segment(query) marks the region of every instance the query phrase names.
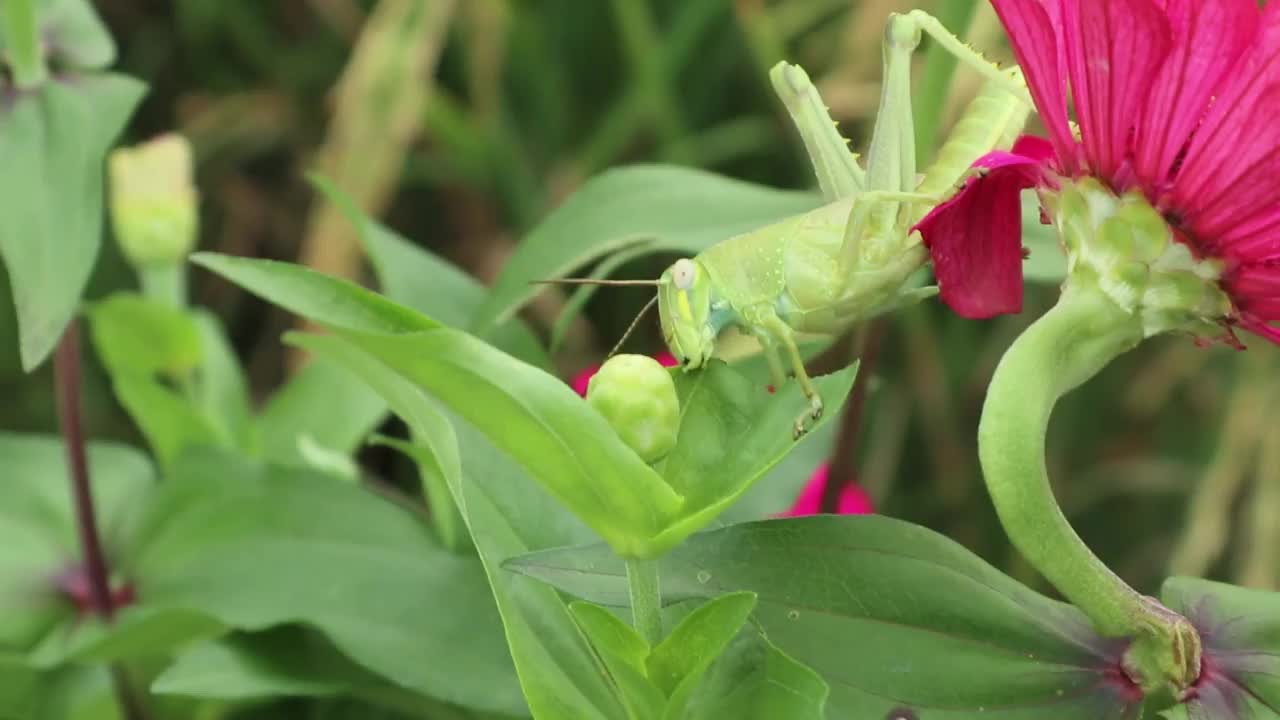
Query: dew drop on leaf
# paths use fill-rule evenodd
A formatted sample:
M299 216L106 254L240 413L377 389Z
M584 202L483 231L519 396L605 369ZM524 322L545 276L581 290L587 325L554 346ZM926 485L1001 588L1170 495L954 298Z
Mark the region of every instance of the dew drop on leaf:
M919 715L914 711L909 708L901 707L897 707L889 711L884 720L919 720Z
M696 577L697 581L701 584L705 584L710 581L711 577L711 573L704 570L697 572Z
M787 614L788 619L793 620L798 620L800 613L796 610L790 610Z

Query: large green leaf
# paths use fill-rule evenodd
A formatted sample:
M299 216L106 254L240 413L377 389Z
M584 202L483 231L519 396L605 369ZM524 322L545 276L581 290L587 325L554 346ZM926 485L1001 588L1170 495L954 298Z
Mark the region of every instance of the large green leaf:
M487 713L481 715L394 687L342 656L323 636L296 626L287 626L251 634L237 633L222 640L204 644L183 654L157 677L151 687L153 693L231 701L242 701L286 697L356 697L372 706L403 711L410 717L428 717L432 720L475 720L500 717Z
M0 647L24 650L61 633L78 622L74 605L55 586L56 577L79 566L80 552L73 518L64 446L60 438L28 435L0 434L0 457L2 461L3 500L0 504ZM89 449L89 467L103 543L109 559L117 559L129 541L138 503L154 484L154 471L144 455L128 447L94 443Z
M332 327L356 330L394 333L411 332L439 327L441 323L348 281L332 277L298 265L284 262L236 257L211 253L197 253L191 257L193 262L218 274L264 299L298 315Z
M5 158L5 171L0 176L0 197L5 197L6 209L0 216L0 258L8 270L20 332L20 353L24 370L32 370L48 356L76 309L97 255L102 236L104 156L143 94L145 86L133 79L113 73L75 77L48 83L35 90L17 95L0 109L0 157Z
M1161 598L1168 607L1185 615L1199 630L1203 644L1202 674L1196 686L1196 695L1181 711L1187 720L1269 720L1280 717L1280 593L1245 588L1193 578L1170 578L1162 587Z
M291 341L326 359L343 365L378 391L413 430L414 438L434 457L464 515L502 616L504 629L531 711L538 718L623 718L623 712L597 668L590 648L579 634L572 615L554 590L535 580L502 570L499 566L506 559L526 552L589 540L596 537L513 462L464 421L446 418L423 392L350 341L331 335L298 335Z
M209 450L185 453L157 494L126 568L137 583L139 597L152 607L185 609L205 613L232 628L255 631L286 623L302 623L319 629L345 654L364 667L404 687L462 706L520 715L525 709L480 562L442 549L416 515L354 486L330 482L307 471L249 464L237 457ZM438 661L447 652L449 662Z
M663 593L667 602L749 589L760 596L754 619L781 651L819 672L832 688L829 706L833 717L883 718L898 710L926 718L988 717L1003 720L1108 720L1137 717L1141 703L1118 673L1118 646L1096 636L1078 610L1043 597L1008 578L955 543L926 529L880 516L815 516L750 523L699 534L662 559ZM627 601L623 566L602 546L547 551L510 561L508 567L538 577L567 592L598 603L620 605Z
M397 234L360 211L348 197L330 183L317 177L315 184L352 223L372 263L382 292L395 301L419 311L446 325L465 329L471 324L488 293L487 288L462 270ZM512 318L480 336L513 356L540 367L550 368L550 360L538 339L526 324L518 318Z
M603 256L638 243L647 243L654 252L673 251L693 255L720 241L819 206L822 200L814 193L777 190L679 166L639 165L607 171L586 183L563 204L542 221L521 241L496 281L492 293L476 314L473 328L481 330L512 315L538 292L529 281L558 277Z
M655 543L674 518L682 499L622 441L603 418L562 381L497 350L466 333L448 328L403 335L345 334L367 352L434 397L484 433L489 440L509 454L557 498L622 554L647 555L661 550Z

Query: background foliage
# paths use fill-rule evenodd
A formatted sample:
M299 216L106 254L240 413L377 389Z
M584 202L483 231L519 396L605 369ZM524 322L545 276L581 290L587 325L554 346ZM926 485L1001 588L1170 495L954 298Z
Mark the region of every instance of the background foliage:
M873 0L434 0L274 0L270 2L99 0L96 6L119 45L118 69L152 85L123 137L130 144L175 127L195 144L201 203L201 250L292 261L365 283L378 270L384 291L409 305L426 289L394 274L401 245L363 238L306 177L316 169L358 206L470 276L489 284L534 227L590 177L618 165L656 161L679 163L782 189L803 190L813 185L802 148L768 87L766 69L783 58L807 67L854 146L865 146L879 95L880 31L890 10L924 6L997 58L1008 56L986 3ZM1120 360L1060 406L1050 439L1050 470L1070 520L1103 559L1134 585L1152 594L1170 573L1198 575L1259 588L1280 589L1280 518L1264 496L1280 469L1275 348L1249 338L1249 353L1196 346L1187 338L1160 337ZM974 440L983 391L1004 348L1056 295L1052 285L1031 286L1023 315L980 323L963 321L932 302L870 325L861 370L868 394L822 441L871 493L881 513L936 529L1026 584L1048 590L1009 548L981 485ZM289 399L275 394L300 359L278 341L293 317L200 269L193 276L193 300L220 317L243 364L269 455L272 417L289 416ZM567 376L601 359L647 297L640 289L595 293L581 316L556 328L566 295L542 294L503 335L506 349ZM56 432L49 367L29 376L21 373L12 307L0 305L0 431ZM96 316L86 403L91 437L143 446L143 435L118 404L103 368L111 363ZM952 88L931 48L920 57L917 116L925 147L945 128L978 82L961 69ZM187 658L169 682L176 688L203 664L232 673L244 644L256 643L255 656L343 637L339 602L325 637L296 627L252 635ZM381 444L359 451L360 473L390 494L417 488L417 465ZM217 566L171 591L197 593L220 624L258 630L289 619L287 602L272 616L254 617L198 587L220 587ZM380 548L391 565L414 532L351 515L351 543ZM359 697L338 702L284 701L245 710L244 717L343 717L343 703L373 702ZM92 276L89 299L101 298L134 282L113 243L106 243ZM419 302L460 309L442 322L464 325L484 296L460 275L448 294ZM625 204L545 242L601 242L592 231L628 220ZM314 667L304 695L343 694L347 668ZM625 261L615 275L654 278L673 255L661 252ZM814 467L787 461L791 484L762 501L780 512ZM628 347L637 352L659 350L657 323L646 323ZM349 645L340 649L374 672L394 672L383 658ZM467 566L456 603L466 609L466 593L485 590L478 568ZM397 680L440 697L441 682L427 674ZM394 707L397 689L361 686L382 707ZM281 517L242 519L269 540ZM406 607L423 637L448 630ZM205 472L198 457L174 472L192 484ZM140 562L181 563L182 547L174 547ZM265 491L287 498L298 478L282 477ZM577 527L558 532L560 545L588 541ZM517 699L492 697L493 713L520 706ZM195 502L168 487L157 503ZM389 420L380 432L404 438L404 425ZM529 332L560 345L545 356ZM337 488L328 501L357 512ZM228 480L223 502L235 503L240 491Z

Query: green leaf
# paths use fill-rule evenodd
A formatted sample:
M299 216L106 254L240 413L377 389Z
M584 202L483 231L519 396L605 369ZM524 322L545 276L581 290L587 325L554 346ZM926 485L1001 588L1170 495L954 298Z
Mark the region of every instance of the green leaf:
M359 488L330 481L301 470L253 465L231 455L207 451L185 454L171 472L150 508L139 543L128 557L128 571L137 579L139 596L156 608L182 608L205 613L230 627L251 632L287 623L303 623L319 630L353 661L405 688L463 706L520 715L525 707L481 566L474 558L452 554L440 547L415 515ZM445 648L450 662L438 662Z
M64 626L50 633L28 658L33 665L50 668L70 662L86 662L99 663L156 657L167 654L192 643L219 636L225 632L225 627L204 613L178 608L161 608L142 605L124 608L110 624L82 622Z
M225 438L231 446L250 452L257 449L248 385L239 361L219 319L204 309L195 309L191 311L199 333L202 356L196 388L196 402L221 437Z
M646 675L645 661L651 649L634 629L608 610L596 605L580 602L570 603L569 608L579 626L601 658L603 666L631 717L638 718L659 717L665 702L664 694Z
M411 709L415 716L424 715L434 718L462 718L464 714L446 707L437 701L393 686L343 656L321 634L296 626L284 626L253 634L238 633L217 641L205 643L182 654L154 680L150 688L153 693L238 702L284 697L359 697L374 706ZM466 712L465 717L476 717Z
M1040 223L1041 212L1039 198L1033 190L1022 193L1022 243L1029 253L1022 265L1023 275L1027 282L1051 285L1058 285L1065 279L1067 272L1067 259L1056 229L1053 225Z
M80 553L69 495L65 450L61 438L0 433L0 456L3 460L3 500L0 504L0 618L0 648L27 649L48 638L68 636L67 629L81 627L73 605L56 587L53 580L76 565ZM116 557L125 550L134 528L137 505L154 485L154 471L145 456L130 447L96 443L89 445L88 456L99 526L108 558Z
M347 693L359 682L375 677L337 652L320 636L296 626L286 626L259 633L237 633L222 640L205 643L182 654L151 685L151 692L226 700L243 700L286 696L324 697Z
M332 327L353 330L395 333L411 332L439 327L441 323L348 281L332 277L292 263L236 257L211 253L198 253L192 256L192 262L208 269L266 300L298 315Z
M129 373L144 376L161 374L176 380L188 381L202 362L203 356L201 331L194 318L178 308L153 301L133 293L122 291L92 305L88 312L94 346L106 369L112 374Z
M756 603L756 595L750 592L724 594L704 604L684 618L666 639L653 650L646 663L649 676L669 697L663 717L673 719L681 717L684 713L691 695L699 686L708 667L717 660L745 623Z
M187 448L202 447L226 447L228 443L190 398L152 378L129 374L113 377L112 386L118 399L142 432L158 461L163 467L168 468Z
M817 207L822 202L816 194L772 189L681 166L638 165L607 171L589 181L547 217L520 242L495 283L492 293L476 315L472 329L482 330L513 315L539 291L528 284L533 280L555 278L609 254L641 242L649 244L653 252L675 251L693 255L718 242Z
M0 258L8 270L20 332L20 353L24 370L31 371L47 357L76 310L102 240L104 156L145 91L143 85L134 79L115 74L100 74L47 83L36 90L18 95L0 109L0 157L5 158L5 171L0 177L0 195L6 199L6 211L0 217Z
M818 672L833 689L829 704L832 717L881 718L896 710L910 710L922 718L966 719L978 713L1000 720L1109 720L1133 717L1140 702L1123 683L1114 680L1120 647L1095 635L1083 615L1071 607L1048 599L1011 580L957 544L926 529L880 516L816 516L745 524L696 535L661 560L663 589L667 602L746 590L760 597L753 619L780 650ZM506 566L541 579L566 592L608 606L627 602L622 564L603 546L548 551L511 560Z
M690 697L682 717L691 720L730 718L737 720L773 720L780 717L789 720L825 720L824 708L829 692L827 685L819 675L779 650L758 633L752 630L740 635L708 670L706 677Z
M40 688L41 678L39 671L29 666L21 655L0 652L0 718L7 720L27 720L32 717L35 700Z
M445 328L406 335L344 334L364 350L466 419L520 464L548 490L622 554L641 556L661 551L652 541L664 530L680 506L680 497L618 437L605 420L561 380L520 362L461 331Z
M418 467L428 505L438 536L445 547L454 552L464 551L469 545L470 540L466 532L460 512L457 508L440 462L427 442L407 442L392 438L380 436L372 440L377 444L392 448L412 459Z
M419 311L446 325L464 329L471 324L488 293L487 288L462 270L402 237L361 212L348 197L327 180L313 176L313 183L353 225L371 261L382 292L392 300ZM552 367L546 351L529 327L518 318L511 318L480 337L518 358L545 369Z
M701 371L690 373L674 371L681 407L681 423L676 446L663 462L662 473L667 483L686 498L678 519L662 534L658 544L668 548L709 524L797 446L808 442L807 436L797 443L792 436L793 421L808 407L808 401L792 382L772 392L723 362L714 361ZM857 373L856 364L839 372L813 379L814 386L828 406L815 428L839 416Z
M162 464L167 465L187 447L201 445L223 446L250 451L254 444L247 391L239 366L216 318L204 311L191 312L130 293L117 293L91 306L88 312L94 346L112 380L114 392L147 439Z
M1186 616L1200 632L1203 644L1202 675L1197 684L1197 694L1186 706L1186 716L1192 720L1231 720L1280 718L1280 593L1240 587L1193 578L1176 577L1165 581L1160 597L1168 607Z
M305 467L311 464L303 452L308 443L347 456L351 455L387 415L387 403L362 382L343 369L324 359L309 363L293 375L268 401L255 421L264 457L272 462Z
M89 0L35 0L40 36L44 44L44 50L47 57L57 63L64 64L80 69L102 69L112 64L116 56L116 47L114 41ZM0 32L0 55L5 52L4 35Z
M541 582L501 570L503 560L526 552L594 539L594 535L504 454L495 449L481 434L460 419L447 419L421 391L350 341L331 335L295 335L291 342L344 366L370 384L412 428L416 441L429 446L466 520L501 613L507 639L529 706L535 717L625 718L561 597Z

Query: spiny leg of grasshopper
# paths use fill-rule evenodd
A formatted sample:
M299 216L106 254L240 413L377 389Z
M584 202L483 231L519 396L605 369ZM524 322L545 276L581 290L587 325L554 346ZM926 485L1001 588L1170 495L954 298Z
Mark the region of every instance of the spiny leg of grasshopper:
M906 207L931 207L946 199L938 192L913 192L918 184L910 92L910 59L924 32L961 60L975 67L992 84L1032 107L1025 83L996 67L949 32L938 20L918 9L905 15L892 15L885 29L882 93L868 159L868 169L864 172L830 117L818 93L802 69L782 62L771 71L772 82L798 129L812 161L823 195L830 202L853 196L836 269L842 282L850 282L861 264L864 238L881 238L893 233L905 234L909 225ZM805 371L789 327L776 316L770 330L791 358L799 384L810 401L810 409L796 420L796 436L802 435L821 414L823 405ZM934 188L952 185L935 176L924 180ZM963 181L968 170L955 170L953 182Z

